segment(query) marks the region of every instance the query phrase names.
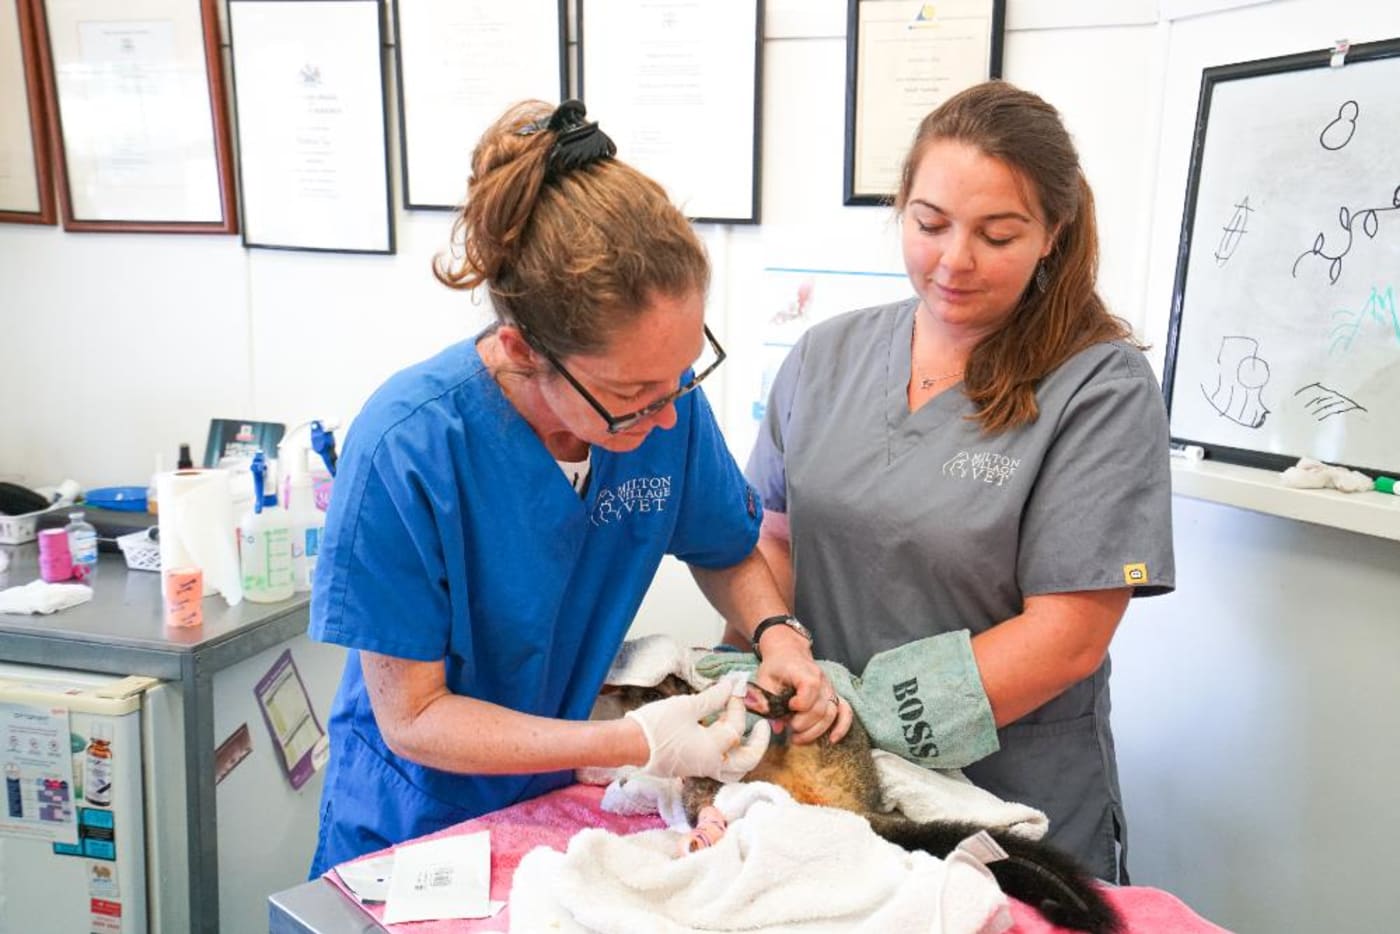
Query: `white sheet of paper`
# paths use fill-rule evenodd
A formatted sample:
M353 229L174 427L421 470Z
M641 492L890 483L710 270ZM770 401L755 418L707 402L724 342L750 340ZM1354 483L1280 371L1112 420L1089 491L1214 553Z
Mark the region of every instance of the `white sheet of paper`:
M394 866L383 920L384 924L454 918L483 918L490 915L490 831L481 832L395 847Z
M394 853L378 857L345 864L335 867L335 871L341 880L362 903L382 903L387 899L394 866Z

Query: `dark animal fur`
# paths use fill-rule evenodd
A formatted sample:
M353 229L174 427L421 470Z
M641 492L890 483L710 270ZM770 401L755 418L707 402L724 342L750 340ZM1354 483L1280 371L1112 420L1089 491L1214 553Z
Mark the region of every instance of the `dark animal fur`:
M799 802L840 808L864 815L879 836L906 849L924 851L941 858L950 854L963 839L985 829L1007 853L1009 858L990 863L988 867L1004 892L1036 908L1045 918L1058 926L1101 934L1114 934L1122 930L1120 916L1104 899L1096 883L1072 858L1050 845L968 823L947 821L919 822L880 811L879 781L868 733L856 718L846 736L836 745L824 739L802 746L785 742L787 732L776 734L759 766L747 775L744 781L767 781L783 787ZM625 709L691 690L683 680L671 675L656 688L628 687L617 689ZM721 783L707 778L689 778L684 781L683 800L692 826L700 810L712 803ZM775 695L751 685L767 700L769 718L782 720L790 716L787 705L791 693Z

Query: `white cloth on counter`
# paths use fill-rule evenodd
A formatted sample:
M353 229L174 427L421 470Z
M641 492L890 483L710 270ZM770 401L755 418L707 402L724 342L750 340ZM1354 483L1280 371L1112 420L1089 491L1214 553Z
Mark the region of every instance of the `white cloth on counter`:
M895 931L959 934L998 934L1012 925L1007 901L988 870L971 852L959 849L943 861L922 852L908 852L877 837L863 818L842 810L796 804L781 788L761 782L722 787L715 805L733 817L725 836L712 847L685 854L682 832L656 829L622 837L594 827L574 835L565 854L543 846L526 855L515 873L511 898L511 931L580 933L642 931L670 934L717 931L884 934Z
M92 599L92 588L83 584L52 583L37 579L28 584L9 588L0 592L0 613L23 614L48 614L82 604Z
M1349 493L1364 492L1374 489L1374 482L1372 478L1364 474L1345 467L1327 464L1311 458L1303 458L1295 465L1282 472L1282 484L1287 487L1306 489L1330 488Z

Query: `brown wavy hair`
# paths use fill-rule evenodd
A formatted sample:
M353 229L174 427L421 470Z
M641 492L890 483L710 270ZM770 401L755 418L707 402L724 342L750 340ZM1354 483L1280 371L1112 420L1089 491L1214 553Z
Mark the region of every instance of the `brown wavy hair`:
M904 163L895 207L903 213L922 155L933 142L956 140L1008 165L1037 197L1049 229L1058 231L1053 249L1041 263L1049 280L1043 292L1032 279L1013 313L1002 326L975 345L967 364L963 389L976 408L974 417L989 435L1031 423L1039 416L1035 393L1039 381L1077 353L1094 344L1116 340L1133 341L1130 324L1110 313L1096 290L1099 253L1093 195L1082 170L1075 147L1055 108L1034 94L1002 81L988 81L958 93L924 118Z
M453 223L451 253L434 257L433 274L447 286L467 291L486 284L498 321L520 325L530 340L559 356L603 351L611 336L640 314L656 296L679 297L708 290L710 264L694 230L660 185L625 163L610 157L547 178L547 163L558 134L545 127L555 106L533 99L514 105L484 133L473 153L466 200Z

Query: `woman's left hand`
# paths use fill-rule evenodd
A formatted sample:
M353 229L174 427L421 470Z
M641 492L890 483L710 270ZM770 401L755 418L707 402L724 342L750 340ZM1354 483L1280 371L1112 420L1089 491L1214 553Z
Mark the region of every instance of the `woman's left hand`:
M766 651L754 680L767 690L775 692L789 686L796 692L788 704L793 714L790 722L792 742L799 744L812 743L825 734L833 744L844 737L851 725L853 713L848 703L839 697L827 676L814 660L807 645L797 637L791 645L776 646ZM766 710L754 711L763 715Z

